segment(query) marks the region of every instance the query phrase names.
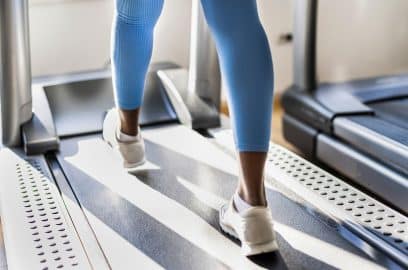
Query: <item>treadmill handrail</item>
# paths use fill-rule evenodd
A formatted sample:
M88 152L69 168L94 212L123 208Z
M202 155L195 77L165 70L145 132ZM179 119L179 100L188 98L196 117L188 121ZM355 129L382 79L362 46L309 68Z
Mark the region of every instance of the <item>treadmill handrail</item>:
M32 119L31 75L29 30L28 7L28 0L4 0L0 2L0 63L1 67L0 78L0 94L2 126L2 141L5 146L17 146L21 144L21 134L20 125Z
M295 85L306 91L312 92L317 85L316 66L316 45L317 23L318 0L295 0L294 19L294 44L293 48L294 56L293 62L294 84Z

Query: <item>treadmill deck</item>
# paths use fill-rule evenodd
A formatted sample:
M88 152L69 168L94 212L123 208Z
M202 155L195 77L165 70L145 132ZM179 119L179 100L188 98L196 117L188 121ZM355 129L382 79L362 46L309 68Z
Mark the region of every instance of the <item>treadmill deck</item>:
M187 128L179 125L170 125L166 127L143 129L148 163L139 168L132 175L123 170L119 159L108 145L104 143L99 135L66 139L61 141L61 150L57 157L75 197L69 196L69 200L78 201L92 229L109 266L113 269L156 269L246 269L268 268L289 269L349 269L358 265L365 269L382 269L363 253L340 236L335 229L325 225L298 204L272 187L268 187L267 194L276 224L276 228L280 250L278 254L267 254L248 259L241 256L237 240L229 238L220 231L218 223L218 210L233 194L237 179L237 165L233 158L207 139ZM68 188L61 193L70 192Z

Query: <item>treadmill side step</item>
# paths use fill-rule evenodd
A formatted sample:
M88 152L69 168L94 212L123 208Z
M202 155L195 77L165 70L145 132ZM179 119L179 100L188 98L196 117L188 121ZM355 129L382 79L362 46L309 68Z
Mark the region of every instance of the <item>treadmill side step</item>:
M0 153L1 217L2 222L8 269L92 269L71 221L48 169L44 158L37 156L26 158L20 151L11 149L2 149Z
M350 240L350 233L360 239L359 243L353 240L354 244L377 259L384 258L384 254L390 258L387 263L404 268L408 267L408 218L348 184L279 145L271 144L268 156L267 173L267 181L276 182L304 201L312 212L322 214L335 223L337 227L344 237ZM217 143L231 153L234 148L231 129L213 133ZM370 250L361 241L371 245ZM372 252L379 249L381 253Z

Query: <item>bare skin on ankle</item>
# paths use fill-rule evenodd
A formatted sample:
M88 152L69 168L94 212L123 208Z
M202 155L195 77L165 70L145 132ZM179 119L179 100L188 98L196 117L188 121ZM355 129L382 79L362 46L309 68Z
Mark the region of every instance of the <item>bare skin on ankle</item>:
M267 154L266 152L239 152L240 178L238 189L238 194L249 204L253 206L266 206L266 199L263 179L263 175ZM132 110L128 110L118 109L119 113L121 125L121 132L131 136L137 136L138 131L140 108Z
M265 206L267 205L265 193L264 182L264 169L267 156L267 152L239 152L240 174L240 178L238 188L238 194L249 204L253 206Z
M121 132L128 135L133 136L134 136L138 135L139 115L140 111L139 107L138 109L131 110L127 110L119 109L119 113L121 125Z

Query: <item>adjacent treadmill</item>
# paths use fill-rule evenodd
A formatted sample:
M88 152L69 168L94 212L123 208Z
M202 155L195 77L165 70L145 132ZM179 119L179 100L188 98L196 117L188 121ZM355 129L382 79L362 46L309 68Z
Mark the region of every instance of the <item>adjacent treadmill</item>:
M1 269L98 269L352 269L358 267L364 269L403 269L407 267L407 217L333 175L282 147L272 144L268 156L267 181L267 197L272 209L280 248L280 252L247 258L241 256L238 242L222 233L218 224L218 209L233 195L237 180L237 167L231 130L228 119L219 114L220 78L215 50L198 0L193 2L192 43L190 69L186 70L171 63L152 63L147 81L141 116L142 131L146 144L147 163L131 174L123 169L120 159L101 138L102 123L106 111L114 105L110 69L59 76L36 78L31 82L27 16L28 1L5 0L0 2L1 50L2 67L1 96L3 146L0 150L0 200L2 235L4 240L5 259L0 255Z
M391 76L358 80L341 83L327 83L319 84L316 80L316 41L318 0L310 0L303 3L298 1L296 6L297 12L295 23L294 85L284 95L282 101L285 112L283 124L285 138L301 150L304 154L329 166L373 194L378 198L405 214L408 214L408 75Z

